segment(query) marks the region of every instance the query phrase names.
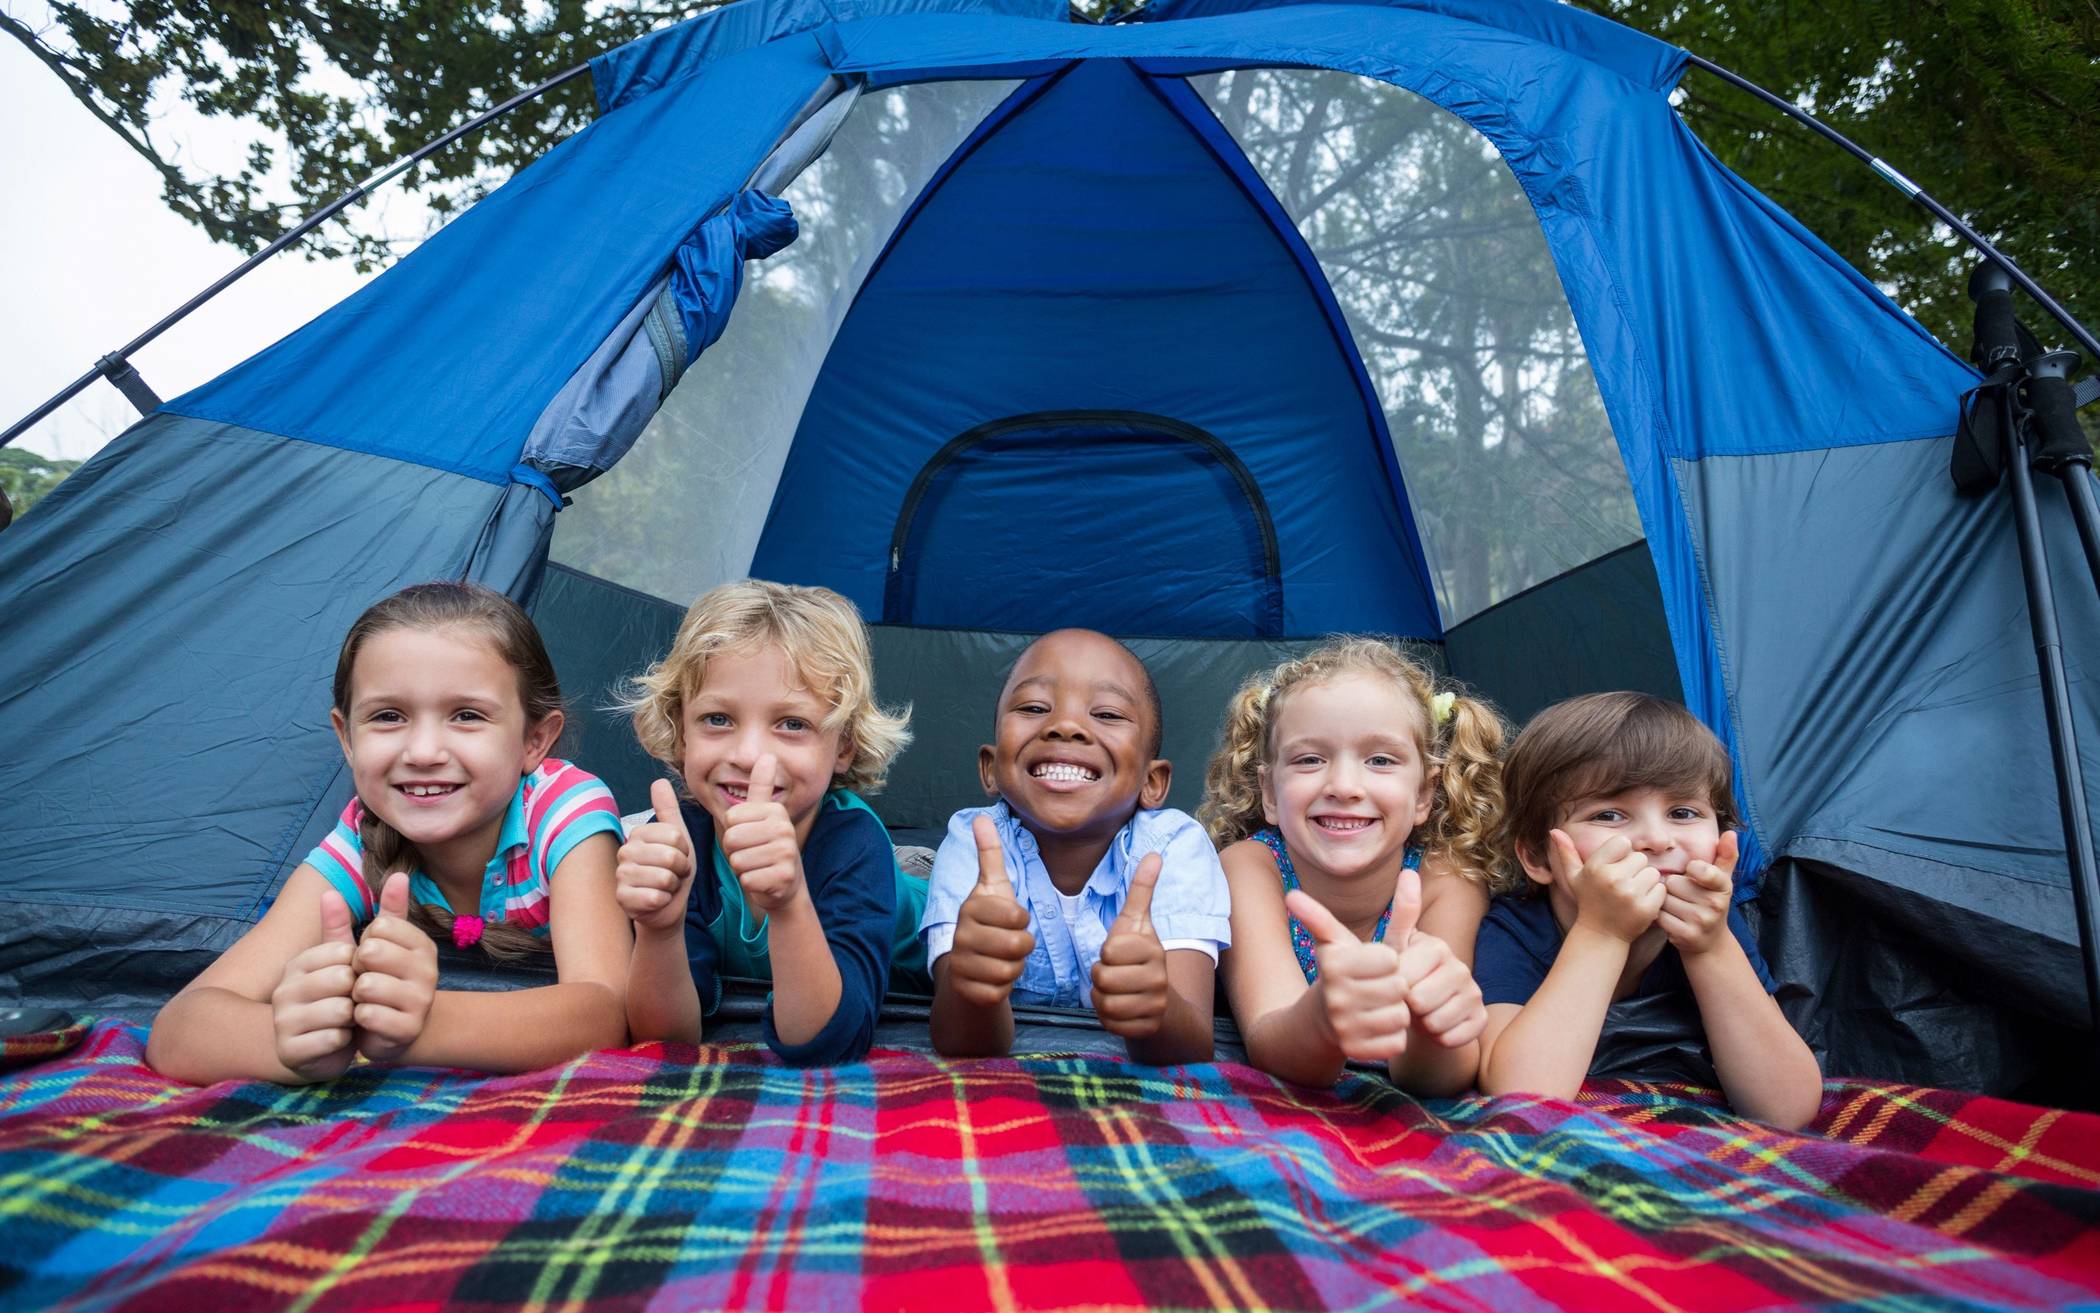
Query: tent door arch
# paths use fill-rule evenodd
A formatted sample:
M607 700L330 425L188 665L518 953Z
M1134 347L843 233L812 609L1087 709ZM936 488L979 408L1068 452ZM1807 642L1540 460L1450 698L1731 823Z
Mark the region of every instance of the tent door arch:
M941 627L1038 629L1044 615L1110 632L1274 637L1283 634L1282 567L1274 524L1259 485L1230 447L1199 427L1163 416L1133 411L1076 410L1023 414L979 425L946 442L920 469L906 491L891 534L883 606L884 623Z

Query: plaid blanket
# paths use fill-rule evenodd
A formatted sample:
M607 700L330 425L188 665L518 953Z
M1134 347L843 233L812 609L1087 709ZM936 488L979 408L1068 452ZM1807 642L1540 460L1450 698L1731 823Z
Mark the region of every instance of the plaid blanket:
M1941 1091L1841 1081L1830 1084L1815 1134L1784 1134L1731 1117L1682 1090L1616 1085L1572 1103L1513 1098L1417 1102L1368 1077L1309 1093L1234 1064L1158 1070L1081 1058L958 1063L896 1053L836 1071L790 1071L754 1048L639 1046L523 1077L481 1078L427 1070L359 1069L327 1087L174 1086L143 1067L140 1029L103 1024L70 1056L0 1077L0 1307L81 1309L770 1308L896 1307L1359 1308L1392 1301L1472 1308L2059 1307L2100 1298L2100 1119Z

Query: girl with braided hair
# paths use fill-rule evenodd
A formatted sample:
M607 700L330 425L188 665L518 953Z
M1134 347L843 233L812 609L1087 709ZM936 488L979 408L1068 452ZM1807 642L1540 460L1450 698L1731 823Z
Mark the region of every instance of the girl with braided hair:
M1251 1062L1272 1074L1303 1085L1332 1085L1348 1060L1385 1062L1396 1085L1422 1095L1449 1096L1473 1085L1485 1012L1470 970L1474 938L1496 884L1495 840L1502 806L1499 759L1506 731L1493 708L1439 681L1388 641L1344 636L1247 681L1229 707L1222 745L1209 765L1200 817L1220 851L1232 898L1232 942L1219 968Z

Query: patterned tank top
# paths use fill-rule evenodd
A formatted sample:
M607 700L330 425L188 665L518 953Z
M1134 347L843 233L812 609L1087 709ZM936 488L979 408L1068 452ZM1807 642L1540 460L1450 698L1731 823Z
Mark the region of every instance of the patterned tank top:
M1301 888L1281 833L1271 826L1255 831L1251 837L1268 847L1274 856L1285 894ZM1309 986L1318 980L1314 938L1296 916L1287 914L1294 953ZM1411 845L1405 849L1403 863L1405 868L1419 870L1422 858L1421 848ZM1373 941L1382 941L1388 927L1391 911L1391 902L1381 914L1372 937Z

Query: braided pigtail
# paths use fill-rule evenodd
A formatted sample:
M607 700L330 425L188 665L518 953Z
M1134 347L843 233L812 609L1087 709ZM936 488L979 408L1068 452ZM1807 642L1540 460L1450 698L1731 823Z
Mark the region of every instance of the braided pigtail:
M1256 674L1245 682L1228 705L1221 744L1207 766L1204 785L1204 797L1196 816L1219 849L1254 834L1265 822L1259 774L1266 758L1268 727L1267 709L1271 698L1270 676Z
M1425 846L1441 851L1458 874L1492 892L1507 892L1512 877L1498 857L1504 802L1500 763L1508 732L1499 714L1488 703L1452 690L1434 696L1432 707L1448 698L1449 713L1437 727L1435 754L1441 764L1437 795L1426 827Z

